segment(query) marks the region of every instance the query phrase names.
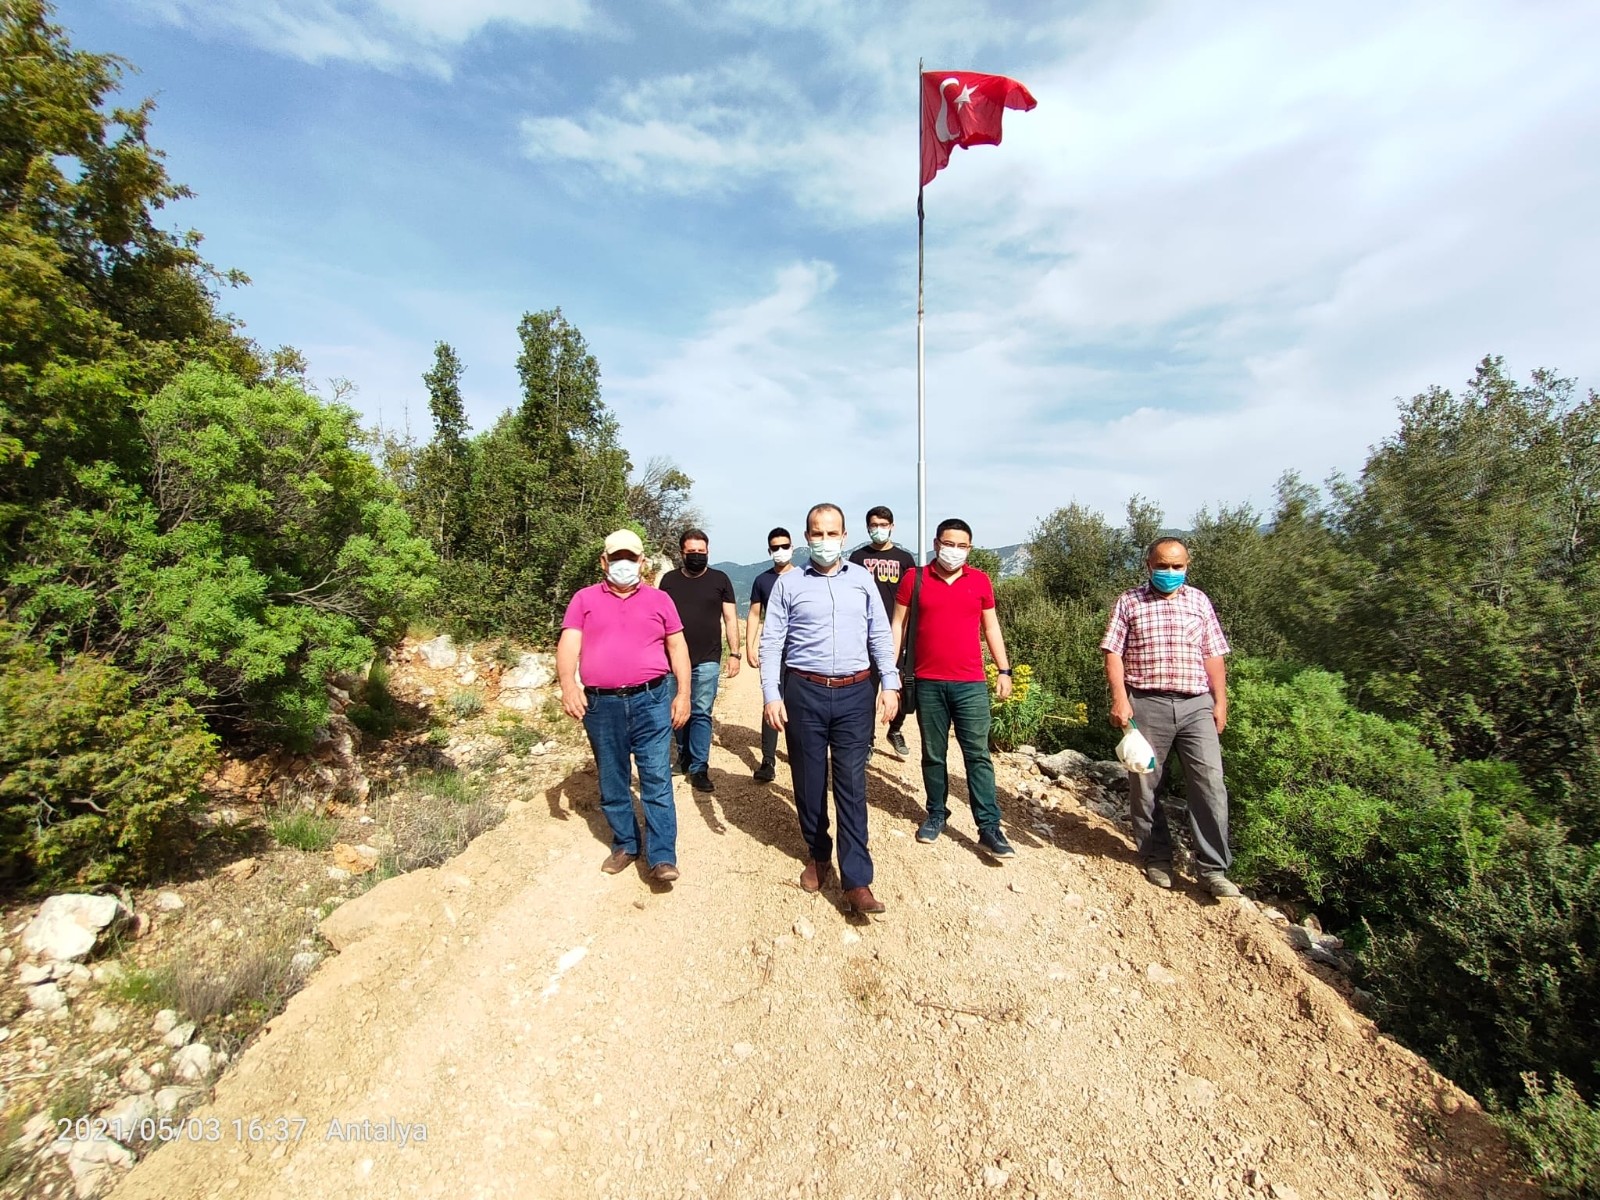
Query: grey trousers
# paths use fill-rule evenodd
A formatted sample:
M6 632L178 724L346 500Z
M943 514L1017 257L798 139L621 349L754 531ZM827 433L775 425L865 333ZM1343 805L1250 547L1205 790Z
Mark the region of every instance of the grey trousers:
M1210 693L1190 697L1129 689L1137 726L1153 746L1158 769L1148 774L1129 773L1130 814L1136 846L1144 864L1171 865L1172 846L1166 813L1157 799L1171 752L1176 750L1183 767L1187 794L1188 821L1199 872L1226 871L1233 863L1228 841L1228 799L1224 781L1220 744L1213 717L1214 703Z

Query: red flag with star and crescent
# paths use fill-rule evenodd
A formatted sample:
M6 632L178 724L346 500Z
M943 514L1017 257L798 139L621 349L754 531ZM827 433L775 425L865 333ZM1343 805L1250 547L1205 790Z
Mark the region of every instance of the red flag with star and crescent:
M1008 108L1026 111L1035 108L1036 100L1021 83L1003 76L961 71L923 71L922 80L921 184L925 186L949 161L953 148L1000 144L1003 111Z

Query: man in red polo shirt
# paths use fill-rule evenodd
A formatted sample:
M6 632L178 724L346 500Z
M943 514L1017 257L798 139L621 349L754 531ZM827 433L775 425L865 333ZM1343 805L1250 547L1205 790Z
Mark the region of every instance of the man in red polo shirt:
M640 836L631 787L633 768L637 764L645 826L644 848L648 875L653 882L666 885L679 878L675 845L677 828L670 773L671 733L687 722L690 697L688 651L681 620L670 596L640 581L643 546L638 535L624 528L607 536L600 561L604 581L576 592L567 609L557 649L557 670L564 711L585 725L597 767L602 807L613 832L612 852L600 869L613 875L627 868L640 854Z
M973 545L970 527L963 519L947 519L937 526L934 563L907 574L898 585L893 626L897 662L915 604L914 672L928 817L917 830L916 841L927 844L937 840L948 818L948 744L952 723L964 760L971 808L978 828L980 848L1002 862L1016 854L1001 829L993 766L988 747L992 713L982 653L984 642L999 671L997 693L1002 702L1012 695L1011 668L996 612L992 582L984 572L964 565Z

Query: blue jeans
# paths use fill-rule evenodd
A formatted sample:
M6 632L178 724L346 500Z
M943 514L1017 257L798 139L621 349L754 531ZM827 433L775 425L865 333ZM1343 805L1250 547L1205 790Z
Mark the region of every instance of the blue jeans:
M629 696L589 695L584 724L596 762L602 808L613 832L612 848L637 856L640 852L640 831L633 804L632 781L633 763L637 764L645 826L645 857L647 866L676 862L676 818L670 773L671 705L677 689L670 675L660 687Z
M686 773L692 775L707 772L712 735L712 710L719 684L721 664L715 661L693 665L691 669L691 688L690 715L686 724L676 732L676 745L679 761L686 766Z

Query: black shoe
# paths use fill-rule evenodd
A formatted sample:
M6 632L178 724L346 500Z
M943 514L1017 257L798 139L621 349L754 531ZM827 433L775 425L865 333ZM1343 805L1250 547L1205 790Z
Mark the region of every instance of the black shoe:
M683 759L675 757L672 762L670 770L672 775L688 775L687 765Z
M909 756L909 747L902 733L898 730L891 730L888 734L888 740L893 750L903 760Z
M711 793L715 790L714 785L707 772L700 772L689 776L689 781L694 791L706 793Z
M753 777L756 782L763 783L772 782L775 778L775 764L771 762L763 762L755 769Z
M1015 851L1004 835L999 826L989 826L979 830L979 846L993 857L999 859L1007 859L1015 856Z

